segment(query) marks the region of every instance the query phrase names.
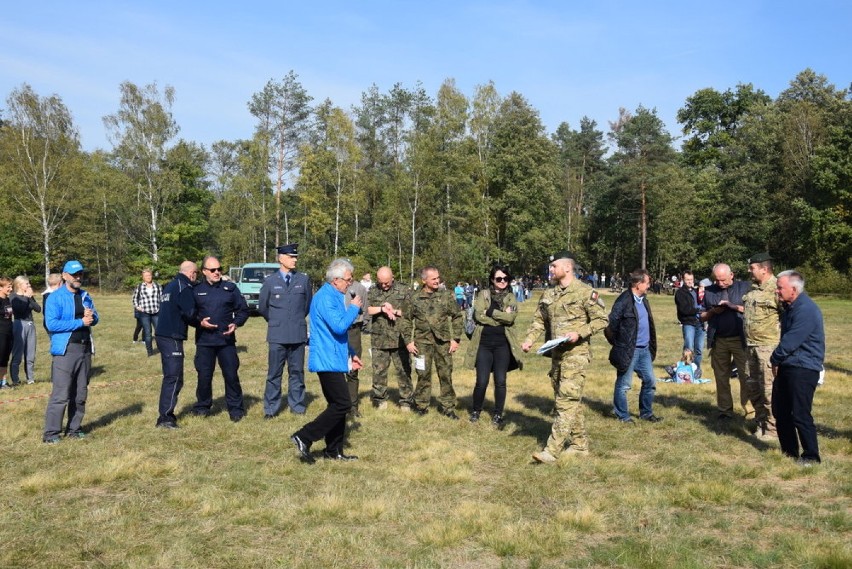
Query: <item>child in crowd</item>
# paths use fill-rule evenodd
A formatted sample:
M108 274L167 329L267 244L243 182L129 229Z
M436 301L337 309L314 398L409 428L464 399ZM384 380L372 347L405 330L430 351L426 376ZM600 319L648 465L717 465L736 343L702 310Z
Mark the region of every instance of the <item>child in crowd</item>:
M694 362L694 355L691 349L684 349L681 360L671 366L666 366L666 371L670 375L672 382L679 383L686 383L688 384L697 383L696 378L697 365Z

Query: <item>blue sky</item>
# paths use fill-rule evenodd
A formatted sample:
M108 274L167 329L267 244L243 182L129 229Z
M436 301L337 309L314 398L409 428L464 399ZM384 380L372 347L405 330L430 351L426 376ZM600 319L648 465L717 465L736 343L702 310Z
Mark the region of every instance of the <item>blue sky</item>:
M748 82L775 98L801 70L810 67L841 89L852 81L852 2L813 0L809 2L781 0L693 2L685 1L458 1L404 2L355 0L324 2L93 2L47 1L32 3L14 2L3 7L0 17L0 108L11 91L26 82L42 95L58 94L73 113L85 150L111 149L101 118L118 110L120 82L128 80L141 86L152 82L176 88L174 115L181 128L180 137L205 144L250 137L255 124L246 103L270 79L280 80L292 68L316 103L328 98L348 110L374 82L383 93L398 82L413 88L418 80L432 97L445 78L454 78L459 89L471 98L475 86L492 80L501 96L517 90L538 110L549 133L564 121L576 129L582 116L592 117L605 132L621 106L633 111L639 104L656 109L672 135L680 135L675 113L696 90L709 86L721 91Z

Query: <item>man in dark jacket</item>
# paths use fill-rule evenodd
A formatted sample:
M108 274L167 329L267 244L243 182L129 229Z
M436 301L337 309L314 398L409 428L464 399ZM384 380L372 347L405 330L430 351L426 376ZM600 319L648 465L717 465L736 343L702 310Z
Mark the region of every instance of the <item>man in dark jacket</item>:
M674 298L676 306L677 316L682 328L683 342L683 350L690 349L694 356L694 362L697 367L695 377L701 377L702 354L705 338L704 323L700 321L699 316L701 309L695 284L694 274L687 270L682 274L682 285L677 290Z
M804 280L801 274L795 271L784 271L777 276L777 292L786 309L781 318L781 335L780 342L770 357L774 377L772 397L772 409L782 453L797 459L804 467L820 461L816 430L811 412L814 395L824 363L825 347L825 337L822 313L814 302L804 291ZM799 453L799 442L802 448L801 457Z
M711 351L711 360L717 388L717 401L720 421L732 418L734 413L730 382L734 364L737 369L737 376L740 381L740 405L745 409L750 400L747 379L747 363L743 322L744 304L743 296L750 291L751 285L744 281L735 280L733 272L727 264L719 263L713 267L714 284L706 289L701 320L708 323L707 341Z
M238 423L245 415L242 391L238 375L239 359L237 354L235 330L246 322L249 316L249 310L246 302L235 283L222 280L222 265L216 257L206 257L202 264L203 280L193 289L196 307L196 347L195 366L198 374L197 401L192 411L194 415L207 416L212 408L212 379L217 359L224 377L226 403L231 420Z
M640 419L652 422L660 422L661 418L653 414L652 410L656 381L652 363L656 355L656 335L654 322L650 307L645 296L650 286L650 277L645 269L637 269L629 275L630 289L622 293L615 302L609 317L607 336L613 346L610 352L609 361L616 369L617 375L614 392L614 412L618 419L625 423L633 423L628 407L626 392L631 388L632 378L634 371L638 374L642 382L639 395Z
M265 279L260 292L258 310L267 322L268 366L264 396L264 411L266 419L271 419L278 414L282 406L282 379L285 363L288 369L287 405L293 414L302 414L306 412L304 373L305 346L308 340L307 319L312 299L312 285L308 276L296 270L298 255L298 244L287 244L277 248L277 259L281 269Z
M156 343L160 352L163 371L163 378L159 401L159 414L156 427L174 429L178 427L174 412L176 407L178 396L184 383L184 354L183 343L187 338L188 324L193 321L195 310L195 301L192 292L193 283L198 273L196 264L190 261L184 261L174 279L164 287L160 301L160 312L155 334Z

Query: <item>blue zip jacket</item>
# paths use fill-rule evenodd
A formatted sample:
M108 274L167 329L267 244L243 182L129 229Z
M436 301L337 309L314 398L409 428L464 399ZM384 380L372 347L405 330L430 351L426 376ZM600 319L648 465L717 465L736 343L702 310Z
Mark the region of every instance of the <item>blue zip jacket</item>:
M67 286L63 285L48 297L45 303L45 322L50 338L50 354L55 355L65 355L72 332L85 326L82 319L75 318L75 294L68 290ZM79 292L82 298L83 307L94 309L92 327L99 322L99 314L94 308L94 302L90 295L81 288ZM94 353L94 342L91 342L92 352ZM90 329L90 341L92 340Z
M314 372L348 372L349 357L355 354L348 343L348 331L359 315L359 309L356 305L345 306L343 295L329 283L325 283L313 298L311 302L309 316L310 323L309 356L309 371Z
M188 324L193 321L195 314L195 299L192 291L193 285L192 281L182 273L178 273L173 280L164 286L162 291L159 315L155 335L182 341L187 339Z
M770 358L771 363L780 367L797 367L817 371L822 370L825 352L825 337L822 313L814 302L806 293L802 292L787 308L781 316L781 334L780 343L773 352Z

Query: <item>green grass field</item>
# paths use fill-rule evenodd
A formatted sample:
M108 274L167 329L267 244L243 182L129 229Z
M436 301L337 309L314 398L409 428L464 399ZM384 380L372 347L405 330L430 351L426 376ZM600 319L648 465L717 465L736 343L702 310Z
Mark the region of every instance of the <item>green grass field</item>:
M822 300L828 343L826 384L816 391L814 410L824 464L805 470L779 454L778 445L755 441L742 420L720 430L715 423L715 385L658 384L655 412L665 418L662 423L624 426L610 417L614 372L607 362L608 346L602 336L594 340L593 359L585 390L586 420L592 444L592 456L546 465L532 465L531 453L541 448L549 433L552 392L547 375L549 360L530 354L524 370L510 373L506 430L493 430L487 417L476 425L467 422L474 372L461 368L466 341L456 359L455 382L462 421L453 422L433 412L422 418L390 408L378 412L369 405L370 365L362 374L362 419L350 431L348 451L362 458L353 464L321 461L310 467L299 462L289 437L306 419L285 413L273 421L263 421L262 395L266 369L265 321L256 316L237 332L248 417L236 425L227 420L221 375L213 383L219 412L205 420L188 415L196 386L189 341L187 379L179 404L180 431L155 430L160 379L160 357L147 358L143 344L130 344L133 324L128 296L95 295L102 321L96 328L97 350L84 428L91 436L47 446L41 442L50 363L45 335L39 336L38 384L0 393L0 434L4 482L0 490L0 567L192 567L523 568L548 567L741 568L745 567L852 568L852 351L852 301ZM652 297L660 343L656 370L678 359L681 341L672 297ZM307 374L311 418L325 408L315 374ZM535 304L524 302L518 325L525 330ZM637 413L638 377L629 396L631 411Z

